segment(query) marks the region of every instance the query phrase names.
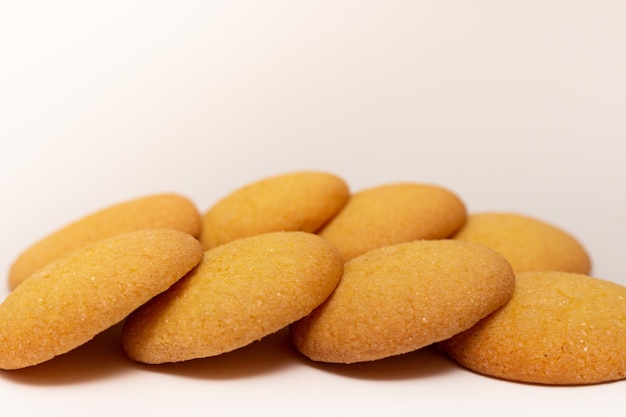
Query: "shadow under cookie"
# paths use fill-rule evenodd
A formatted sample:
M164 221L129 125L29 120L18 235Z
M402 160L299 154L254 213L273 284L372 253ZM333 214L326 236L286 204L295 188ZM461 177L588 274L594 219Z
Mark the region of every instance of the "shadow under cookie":
M456 371L457 367L445 357L433 346L428 346L415 351L378 360L348 364L325 363L311 361L301 354L299 362L322 371L353 379L376 380L382 381L387 380L403 380L425 378Z
M174 363L154 364L145 364L134 362L133 368L148 372L170 374L199 379L222 380L251 377L263 374L267 374L279 371L296 364L294 357L299 356L293 349L289 341L287 329L283 329L262 339L230 352L211 357L188 360Z
M75 384L115 377L132 370L128 360L121 347L120 338L122 325L118 324L95 336L92 340L77 348L43 363L26 368L8 371L2 371L2 377L22 384L43 386L50 385L66 385Z

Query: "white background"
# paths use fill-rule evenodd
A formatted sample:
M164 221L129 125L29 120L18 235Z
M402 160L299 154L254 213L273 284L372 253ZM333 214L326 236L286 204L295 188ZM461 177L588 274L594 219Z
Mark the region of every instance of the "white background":
M155 192L174 191L190 196L203 212L218 198L251 181L292 170L311 169L331 171L343 177L353 190L394 181L435 182L461 195L469 210L510 210L534 216L565 229L584 243L594 262L593 275L625 284L624 251L626 244L626 139L626 3L619 1L442 1L254 1L2 2L0 8L0 266L6 272L16 256L31 243L71 221L111 204ZM349 366L314 366L292 350L284 331L231 354L174 366L146 367L130 363L119 350L117 327L69 354L33 368L0 374L0 409L36 414L62 412L66 415L217 415L260 413L278 415L421 415L425 412L462 415L623 414L625 382L582 387L544 387L501 381L469 373L428 349L375 363Z

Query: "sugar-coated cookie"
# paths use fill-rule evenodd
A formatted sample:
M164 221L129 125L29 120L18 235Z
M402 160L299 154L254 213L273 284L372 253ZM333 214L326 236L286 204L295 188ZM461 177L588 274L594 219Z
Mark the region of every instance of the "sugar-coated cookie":
M459 364L478 373L508 380L532 383L562 385L576 385L600 383L626 378L626 287L586 275L566 272L545 271L518 273L515 293L509 302L468 330L440 343L440 348Z
M422 239L446 239L464 224L466 216L466 208L461 199L454 193L440 186L415 183L392 183L365 189L353 194L346 205L318 234L327 239L337 247L347 261L370 250L388 245Z
M179 230L197 237L200 233L201 219L199 211L191 200L183 196L175 194L156 194L122 202L98 211L76 221L54 232L36 243L21 253L11 266L8 279L10 289L14 289L34 272L49 262L73 250L90 243L119 234L142 229L170 228Z
M315 171L303 171L283 174L263 179L249 184L235 191L218 201L204 213L201 240L206 250L239 238L254 236L258 234L281 231L294 231L315 232L337 213L346 203L349 197L349 189L344 180L333 174Z
M470 213L465 224L453 237L454 239L470 241L486 245L503 254L511 264L516 272L535 271L559 271L589 274L591 269L591 262L589 254L579 241L567 232L553 225L541 220L517 213L499 212Z
M198 264L203 256L203 249L199 241L189 234L171 229L160 229L131 232L95 242L75 250L41 268L9 294L0 307L0 369L16 369L36 365L73 349L92 339L95 335L119 322L138 307L160 292L164 291Z
M340 254L330 243L316 235L307 232L287 231L263 234L235 240L206 251L202 263L168 290L134 312L125 322L122 334L122 342L128 357L140 362L152 364L181 361L214 356L240 348L279 330L308 314L328 297L341 277L343 269L343 261Z
M343 277L330 297L310 314L290 326L290 336L294 345L301 353L314 361L338 363L351 363L375 360L412 351L450 337L470 327L509 300L513 292L515 280L514 274L508 262L498 253L489 248L474 243L449 240L421 240L374 249L345 263Z

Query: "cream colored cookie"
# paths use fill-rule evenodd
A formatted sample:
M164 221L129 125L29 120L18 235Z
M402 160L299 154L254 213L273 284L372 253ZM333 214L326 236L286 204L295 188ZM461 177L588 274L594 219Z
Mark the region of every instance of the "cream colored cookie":
M156 194L123 202L98 211L74 222L54 232L36 243L21 253L11 266L9 273L9 289L14 289L39 268L73 250L90 243L119 234L137 230L159 228L170 228L182 231L197 237L200 232L201 223L200 214L193 202L183 196L175 194Z
M290 231L263 234L236 240L207 251L201 264L169 290L136 311L125 322L122 335L123 346L129 357L140 362L154 364L214 356L240 348L279 330L308 314L329 296L342 275L343 261L337 250L325 240L314 234L304 232Z
M422 240L388 246L370 251L347 262L344 266L344 275L333 294L309 315L290 326L290 337L295 347L303 354L314 361L344 363L371 361L412 351L450 337L470 327L509 300L514 288L514 274L509 264L501 255L489 248L474 243L448 240Z
M626 287L582 274L549 271L545 272L525 272L517 275L517 286L513 296L507 304L481 321L474 327L439 344L442 350L461 365L475 372L508 380L532 383L567 385L593 384L626 378Z
M131 312L157 294L165 290L199 263L203 255L203 248L197 239L186 233L171 229L137 231L119 235L84 246L48 264L36 272L11 293L0 306L0 369L17 369L39 364L82 345L99 333L124 319Z
M343 255L346 261L375 248L421 239L446 239L463 225L466 215L465 205L456 194L440 186L414 183L393 183L366 189L354 194L346 205L318 234L333 243Z
M568 233L555 226L531 217L514 213L486 212L484 213L473 213L469 215L466 224L452 237L455 239L476 242L490 247L503 254L511 264L516 272L551 270L586 274L590 274L591 264L590 257L581 243Z
M248 237L259 234L280 231L294 231L315 232L339 211L345 204L349 197L348 185L342 179L330 173L310 171L303 171L284 174L263 179L245 186L224 197L204 213L201 240L207 250L239 238Z

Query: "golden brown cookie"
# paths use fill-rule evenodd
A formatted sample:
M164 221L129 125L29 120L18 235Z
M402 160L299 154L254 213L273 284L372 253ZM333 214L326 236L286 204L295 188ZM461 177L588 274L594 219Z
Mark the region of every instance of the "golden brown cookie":
M343 255L346 261L375 248L421 239L440 239L447 238L462 226L465 221L466 213L465 205L456 194L440 186L414 183L393 183L370 188L354 193L347 204L318 234L333 243Z
M203 249L199 241L189 234L171 229L161 229L132 232L101 240L73 251L41 268L11 293L0 306L0 369L18 369L38 364L71 350L89 341L97 334L119 322L135 309L157 294L165 290L199 263L203 255Z
M508 380L532 383L567 385L593 384L626 378L626 287L582 274L550 271L546 272L525 272L517 275L517 286L513 296L508 303L470 329L440 343L440 348L459 364L478 373Z
M90 243L119 234L137 230L159 228L170 228L179 230L197 237L200 232L201 223L200 214L193 202L183 196L175 194L158 194L139 198L117 204L96 212L78 220L58 230L39 241L21 253L11 266L9 273L9 289L14 289L39 268L73 250Z
M343 261L337 250L325 240L314 234L303 232L291 231L269 233L236 240L207 251L201 264L167 291L140 308L126 320L122 335L123 346L130 358L143 363L155 364L215 356L242 347L279 330L308 314L329 296L342 275Z
M476 242L490 247L503 254L511 264L516 272L535 271L559 271L589 274L591 269L590 257L581 243L570 234L555 226L534 218L516 213L485 212L469 214L466 224L452 237L455 239Z
M470 327L503 304L510 298L514 288L514 274L509 264L501 255L489 248L474 243L448 240L422 240L388 246L370 251L347 262L344 266L344 275L333 294L309 315L290 326L290 337L295 347L303 354L314 361L344 363L371 361L412 351L450 337Z
M204 213L201 239L206 250L239 238L248 237L259 234L280 231L294 231L315 232L339 211L345 204L349 197L348 187L344 180L330 173L310 171L302 171L283 174L263 179L247 185L233 192L220 200Z

